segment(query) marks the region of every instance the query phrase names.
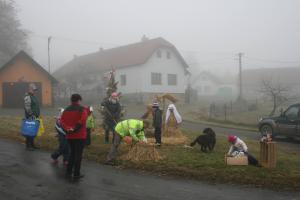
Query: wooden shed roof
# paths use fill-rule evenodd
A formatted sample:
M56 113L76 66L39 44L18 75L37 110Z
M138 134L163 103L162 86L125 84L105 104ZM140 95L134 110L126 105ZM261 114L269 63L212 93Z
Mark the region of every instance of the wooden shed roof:
M47 71L39 64L30 56L24 51L22 50L18 53L5 64L0 68L0 74L6 68L12 65L16 60L21 58L26 59L31 63L33 67L37 68L39 70L49 78L52 82L53 83L57 83L58 81Z

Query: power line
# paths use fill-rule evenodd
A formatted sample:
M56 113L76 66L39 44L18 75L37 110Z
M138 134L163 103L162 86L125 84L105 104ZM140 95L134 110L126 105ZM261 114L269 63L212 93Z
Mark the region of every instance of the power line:
M299 63L300 65L300 61L287 61L273 60L263 59L259 58L255 58L246 56L245 58L249 60L254 60L263 62L278 63Z
M82 40L70 38L63 37L57 36L52 36L52 39L59 40L74 42L78 43L82 43L92 45L104 45L115 46L119 46L119 45L111 43L103 42L94 41ZM44 35L37 34L35 33L31 33L32 36L41 38L46 39L48 39L48 36Z
M103 46L107 45L116 47L117 46L121 46L120 44L116 44L104 42L94 41L82 40L64 37L56 36L52 36L51 39L54 40L58 40L67 41L91 45L96 45ZM291 61L273 60L244 56L247 60L257 61L271 63L291 63L300 64L300 61ZM194 50L178 49L182 52L188 53L201 54L201 55L209 53L210 54L221 54L234 55L233 53L229 52L202 52ZM197 64L201 65L214 64L223 64L224 62L219 63L217 62L222 61L231 59L233 59L228 57L228 58L219 59L215 60L203 61L199 61L192 63L191 64L191 65L195 65ZM30 35L36 37L41 38L47 40L49 36L45 35L38 34L31 32Z
M71 38L64 37L58 36L52 36L52 39L67 41L79 43L82 43L92 45L101 45L116 46L121 46L121 44L117 44L105 42L94 41L82 40ZM216 54L230 55L234 55L234 53L230 52L202 52L194 50L178 49L182 52L188 53L201 54L201 55L206 54L213 54L218 55ZM35 37L38 37L44 39L48 39L49 36L45 35L38 34L31 32L30 34Z

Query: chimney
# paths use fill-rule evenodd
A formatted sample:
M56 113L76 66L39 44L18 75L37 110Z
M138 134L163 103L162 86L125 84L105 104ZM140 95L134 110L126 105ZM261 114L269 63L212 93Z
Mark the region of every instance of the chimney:
M148 40L149 40L149 38L145 36L147 35L144 34L141 39L142 42L144 42Z

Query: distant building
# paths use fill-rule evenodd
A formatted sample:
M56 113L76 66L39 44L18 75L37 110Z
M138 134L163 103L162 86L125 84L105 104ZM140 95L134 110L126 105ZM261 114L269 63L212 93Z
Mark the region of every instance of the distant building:
M136 98L143 101L148 101L151 96L161 93L174 93L178 98L184 97L185 91L187 85L188 65L178 51L174 45L162 38L150 39L143 37L142 41L137 43L105 50L101 49L97 52L81 56L75 56L74 59L68 62L53 74L56 78L67 84L73 85L73 89L82 92L89 90L93 92L97 92L96 87L105 87L104 79L105 75L113 68L115 69L116 79L119 83L119 90L124 96Z
M210 72L206 71L202 71L202 72L193 78L191 82L192 87L196 90L198 95L198 99L201 100L201 98L211 99L213 98L216 100L235 100L237 96L237 87L235 83L234 85L234 81L230 81L222 80L218 77Z
M0 106L5 107L15 108L19 108L24 106L23 98L25 93L28 91L28 87L30 83L35 83L38 88L37 96L42 107L43 106L53 106L53 86L57 83L56 79L49 74L44 68L35 61L27 54L23 51L21 51L9 61L0 68L0 85L1 83L0 92Z

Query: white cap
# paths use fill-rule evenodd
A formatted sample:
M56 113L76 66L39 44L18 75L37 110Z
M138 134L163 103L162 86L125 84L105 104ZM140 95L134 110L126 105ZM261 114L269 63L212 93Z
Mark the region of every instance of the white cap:
M94 110L92 106L89 107L90 112L93 112Z
M64 112L64 108L59 108L59 112L62 113Z
M29 86L30 89L34 91L38 90L36 85L34 83L30 83Z

